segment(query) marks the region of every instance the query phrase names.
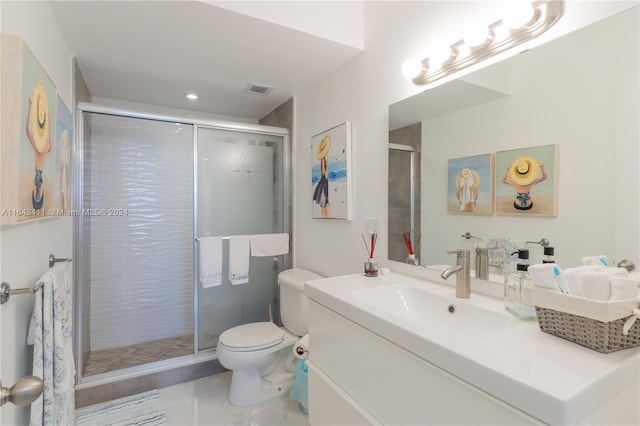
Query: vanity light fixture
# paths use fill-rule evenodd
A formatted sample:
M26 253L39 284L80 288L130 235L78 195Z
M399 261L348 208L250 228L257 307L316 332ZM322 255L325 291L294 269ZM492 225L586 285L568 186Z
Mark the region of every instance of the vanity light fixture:
M446 47L446 55L438 54L439 58L430 55L421 60L414 58L410 58L403 64L402 71L404 76L411 79L415 85L425 85L484 60L537 37L554 25L563 14L564 2L560 0L540 0L532 2L524 0L510 0L508 10L504 18L498 20L484 28L479 28L470 33L460 40Z
M188 93L185 95L187 99L192 100L197 100L199 98L197 94L193 93Z

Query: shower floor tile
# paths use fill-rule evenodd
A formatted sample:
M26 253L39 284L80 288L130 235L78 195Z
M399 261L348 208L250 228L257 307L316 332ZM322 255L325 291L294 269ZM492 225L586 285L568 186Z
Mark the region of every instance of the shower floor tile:
M87 363L83 373L85 377L149 363L182 356L189 355L194 353L194 335L181 336L140 343L134 345L112 348L90 352Z

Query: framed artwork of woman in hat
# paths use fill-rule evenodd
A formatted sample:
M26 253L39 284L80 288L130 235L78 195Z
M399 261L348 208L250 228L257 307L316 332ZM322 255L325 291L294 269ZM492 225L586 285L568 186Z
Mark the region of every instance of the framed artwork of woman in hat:
M496 153L496 161L498 170L504 170L500 179L496 200L496 207L497 213L512 214L529 214L555 216L557 201L557 145L546 145L544 146L500 152Z
M312 217L323 219L340 219L351 220L350 210L351 198L350 152L350 123L346 122L340 125L325 131L312 137L311 146L312 202Z
M56 109L56 90L55 86L30 50L25 45L23 52L22 87L21 110L22 108L19 174L18 179L18 208L35 213L23 216L22 220L26 220L44 217L52 207L58 207L55 198L54 183L57 179L54 163L54 154L52 153L55 143Z
M448 159L448 200L447 204L449 213L471 214L492 214L494 205L493 192L493 156L490 154L479 155L453 159Z
M316 157L320 163L320 179L317 183L314 192L313 198L314 202L320 206L321 210L322 218L329 218L329 195L328 172L328 155L331 143L331 139L328 135L323 137L316 150Z

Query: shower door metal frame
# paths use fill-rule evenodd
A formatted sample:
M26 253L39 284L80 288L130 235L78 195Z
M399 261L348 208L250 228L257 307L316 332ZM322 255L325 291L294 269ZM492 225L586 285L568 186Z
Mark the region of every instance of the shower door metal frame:
M264 125L217 120L198 119L168 115L148 113L96 104L81 102L76 105L76 136L74 140L73 161L74 166L73 177L75 184L73 206L75 212L82 212L84 200L83 194L84 184L83 174L84 164L84 113L91 113L193 125L193 240L193 311L194 351L191 356L198 355L199 351L199 324L198 320L199 314L198 300L199 296L197 245L198 215L198 184L197 129L204 128L278 136L282 136L283 164L283 190L282 205L283 223L285 231L291 235L292 225L289 203L292 192L290 177L291 164L290 134L288 129ZM74 216L73 256L74 284L74 350L76 361L76 384L85 383L93 380L82 376L83 362L81 339L84 325L82 301L83 287L80 283L88 282L84 272L85 257L81 245L83 238L84 217L81 213ZM118 378L119 372L127 371L127 375L141 374L159 364L166 365L168 360L105 373ZM293 243L290 237L288 254L284 255L283 270L290 266ZM101 380L109 380L102 375Z
M415 154L416 152L413 146L409 145L394 143L388 143L388 149L397 151L406 152L410 153L410 188L409 186L410 194L410 233L411 241L414 242L416 241L415 236L415 178L416 180L415 171Z
M283 195L282 199L283 227L286 232L291 236L291 225L288 201L291 193L289 180L290 160L289 134L288 129L269 126L257 125L250 125L246 126L233 123L236 127L231 128L227 127L220 123L229 124L220 121L219 125L198 123L194 124L194 145L193 150L194 156L193 160L194 184L194 210L193 222L194 284L194 353L200 352L199 347L199 308L198 304L200 295L200 286L198 280L199 265L198 246L198 236L197 234L199 225L198 216L198 141L197 134L199 128L203 128L210 129L267 135L282 136L283 140L282 148L283 152ZM292 241L290 238L289 243L289 253L284 255L284 261L283 270L288 268L291 263ZM205 349L201 351L212 350L210 349ZM273 266L277 269L277 264Z

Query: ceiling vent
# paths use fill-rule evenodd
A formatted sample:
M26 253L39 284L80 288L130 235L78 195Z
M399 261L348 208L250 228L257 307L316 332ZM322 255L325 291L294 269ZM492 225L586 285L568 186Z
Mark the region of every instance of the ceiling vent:
M253 94L265 96L269 94L273 89L273 87L260 84L250 83L245 87L245 92Z

